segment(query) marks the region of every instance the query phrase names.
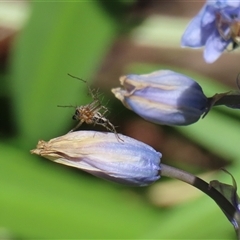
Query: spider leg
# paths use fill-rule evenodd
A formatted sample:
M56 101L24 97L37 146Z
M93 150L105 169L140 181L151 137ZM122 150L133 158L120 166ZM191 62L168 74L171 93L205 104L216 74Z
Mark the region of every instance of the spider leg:
M87 83L88 91L90 94L93 100L94 99L95 101L95 99L94 91L96 90L90 88L90 87Z
M103 110L102 116L103 114L103 116L108 112L110 111L105 107L105 106L101 106Z
M124 140L120 138L116 130L114 125L109 121L107 121L107 124L111 126L112 130L112 133L113 131L117 139L123 142L124 142Z
M99 114L95 116L96 119L95 124L98 125L105 127L107 130L114 133L117 139L123 142L125 141L121 139L118 134L113 124L107 119L100 114Z
M65 107L76 108L76 106L70 105L57 105L57 107Z
M216 16L216 26L219 34L222 38L224 41L228 41L231 37L231 28L230 31L226 34L223 29L223 25L227 25L225 26L230 27L231 23L232 22L228 20L223 18L221 14L219 12Z
M93 89L95 88L91 89L89 85L87 83L88 91L94 101L99 101L100 103L99 98L99 93L98 89Z
M101 103L97 100L93 101L93 102L88 105L90 106L88 106L91 111L94 112L98 112L102 107Z
M73 78L77 79L84 82L85 83L87 83L87 81L80 78L72 75L68 73L67 75L68 75Z
M72 75L68 73L69 76L73 78L77 79L85 83L86 83L86 84L88 88L88 90L90 94L93 99L97 99L98 98L94 96L99 94L97 94L97 90L93 89L91 89L88 83L87 82L87 81ZM94 93L96 90L96 94Z
M69 131L69 133L74 131L78 129L82 124L84 121L83 119L80 121L79 122L73 129Z
M224 41L226 41L230 40L231 36L231 31L230 31L226 34L221 27L222 26L219 26L217 27L219 35L221 36Z

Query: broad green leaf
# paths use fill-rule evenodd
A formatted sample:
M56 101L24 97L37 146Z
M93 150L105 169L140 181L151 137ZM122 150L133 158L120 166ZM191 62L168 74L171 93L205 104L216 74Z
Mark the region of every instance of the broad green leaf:
M20 33L16 40L14 49L12 53L11 80L11 87L13 98L13 106L15 110L15 118L17 123L21 144L28 148L40 138L48 138L65 133L71 129L74 125L71 119L75 109L69 108L58 108L57 105L82 105L87 103L91 100L87 93L87 86L83 82L70 78L67 73L77 76L90 82L95 73L104 55L109 48L113 39L115 38L115 23L96 2L92 1L82 2L61 2L57 3L51 2L36 2L32 3L32 14L24 30Z

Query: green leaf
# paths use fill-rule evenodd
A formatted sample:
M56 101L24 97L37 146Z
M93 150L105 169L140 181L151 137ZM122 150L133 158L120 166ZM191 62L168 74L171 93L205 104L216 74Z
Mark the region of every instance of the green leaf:
M94 76L101 60L115 36L115 24L96 2L88 1L90 2L61 2L57 4L53 2L44 3L36 2L32 3L33 11L27 25L17 38L15 47L12 53L11 80L11 86L13 98L13 103L15 111L15 118L17 123L21 144L28 148L40 138L48 138L65 133L71 129L74 125L71 119L75 109L58 108L57 105L81 105L91 101L87 93L87 87L83 82L70 78L67 73L77 76L88 81Z

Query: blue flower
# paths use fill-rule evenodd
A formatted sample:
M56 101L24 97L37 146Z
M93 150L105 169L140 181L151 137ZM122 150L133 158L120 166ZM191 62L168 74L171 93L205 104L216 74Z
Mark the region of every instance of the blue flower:
M120 78L120 82L123 88L116 88L111 90L119 100L128 108L132 110L143 118L154 123L166 125L188 125L198 121L202 114L207 110L208 100L204 94L200 85L190 78L181 74L168 70L160 70L150 74L140 75L128 75Z
M190 23L184 33L181 40L181 45L184 47L200 48L199 47L205 46L204 54L204 58L207 63L212 63L219 58L222 53L231 42L233 45L233 49L237 47L240 43L240 38L239 34L240 26L240 0L231 1L233 0L208 0L206 3L197 15Z
M46 142L42 140L38 142L37 149L31 150L32 153L42 156L55 162L77 168L90 173L95 176L113 181L119 183L126 184L132 186L145 186L157 181L160 177L160 165L161 153L157 152L151 147L141 142L126 136L119 134L123 141L119 141L114 133L110 133L91 131L78 131L74 132L71 132L63 136L58 137Z

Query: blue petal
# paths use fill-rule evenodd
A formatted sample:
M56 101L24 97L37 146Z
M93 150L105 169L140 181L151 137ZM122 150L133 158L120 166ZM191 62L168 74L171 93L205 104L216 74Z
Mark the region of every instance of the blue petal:
M240 1L238 0L232 1L234 0L228 0L224 1L226 2L226 7L229 7L236 8L240 7Z
M152 183L160 178L159 174L160 166L161 153L155 151L154 149L147 145L134 139L121 135L124 139L124 143L120 143L116 141L110 142L105 143L104 140L90 146L94 151L88 156L86 155L81 161L95 169L95 171L91 171L85 170L94 175L100 177L111 180L114 180L119 183L122 183L134 186L145 186ZM103 159L106 155L106 150L109 155L115 157L114 159L108 159L108 161Z
M211 6L215 8L220 10L223 9L227 8L228 7L235 8L240 7L240 1L238 0L208 0L206 4L209 6Z
M172 106L167 104L155 104L152 102L147 101L146 99L140 102L141 101L135 101L131 99L126 99L127 104L129 105L132 110L143 118L149 121L154 123L172 126L182 126L191 124L199 120L204 111L200 110L196 108L192 107L179 106L178 108L172 108Z
M212 63L218 59L222 53L226 48L231 41L232 40L226 41L219 35L219 34L217 30L215 30L214 34L211 35L208 40L205 47L204 54L204 58L207 63Z
M215 28L215 14L212 8L208 6L205 5L198 14L190 23L184 33L181 40L181 46L185 46L189 47L196 48L203 46L204 46L209 36Z
M221 9L222 8L226 7L228 5L228 1L226 0L208 0L206 4L209 6L213 6L213 7Z
M203 28L210 24L213 24L211 23L215 22L216 16L216 9L214 7L210 6L206 6L204 11L202 15L201 25Z
M149 83L157 84L160 86L166 85L169 86L180 86L184 85L187 86L191 85L194 81L188 77L182 74L169 70L158 70L160 71L155 71L149 74L140 74L142 75L132 74L128 75L125 77L129 80L132 80L144 83L147 85L151 84ZM125 83L127 82L124 82L124 86L125 88Z
M181 46L195 47L193 48L195 48L203 46L204 44L201 40L201 26L202 16L204 13L206 7L205 5L197 15L189 24L186 29L182 37L181 42Z

